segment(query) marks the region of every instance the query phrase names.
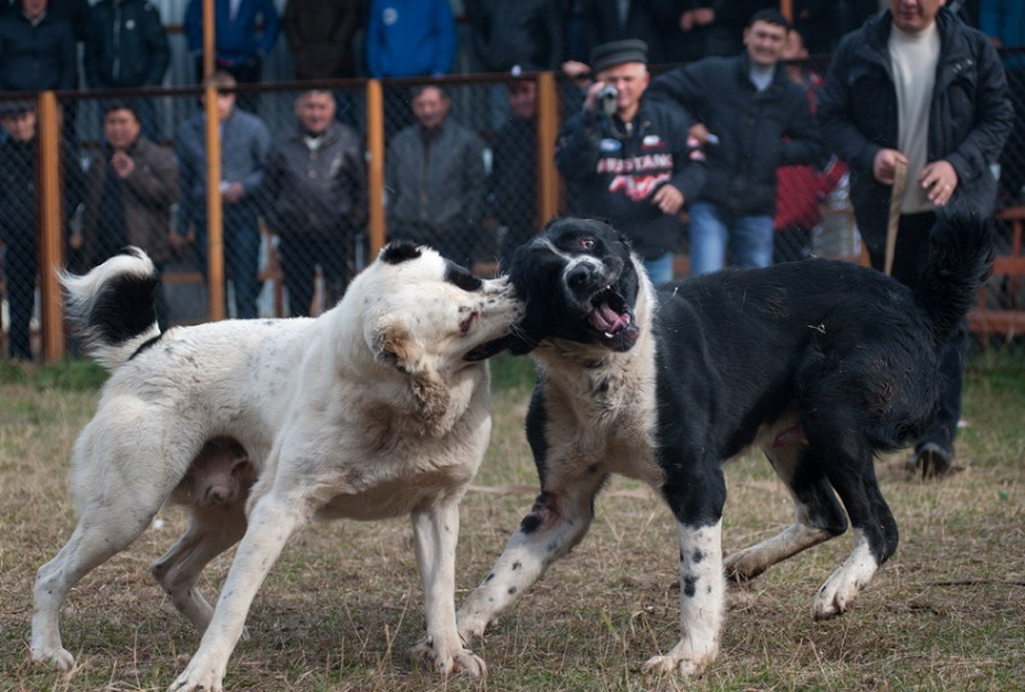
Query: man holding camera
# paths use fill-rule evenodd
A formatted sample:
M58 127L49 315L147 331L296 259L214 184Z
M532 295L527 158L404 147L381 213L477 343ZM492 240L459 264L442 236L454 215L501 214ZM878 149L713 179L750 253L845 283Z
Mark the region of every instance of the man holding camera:
M646 43L635 38L600 44L591 53L591 67L597 81L588 90L582 111L567 121L560 132L556 148L556 165L566 180L577 183L580 189L582 212L607 219L630 239L633 248L642 258L649 276L654 283L672 280L673 253L679 245L683 230L679 215L685 203L699 192L705 180L704 155L688 134L688 119L682 110L664 104L641 102L649 81Z

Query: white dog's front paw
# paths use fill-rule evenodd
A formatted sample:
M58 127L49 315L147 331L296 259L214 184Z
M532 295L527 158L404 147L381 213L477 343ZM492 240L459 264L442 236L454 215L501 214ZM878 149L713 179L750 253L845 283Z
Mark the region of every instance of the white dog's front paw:
M678 659L672 655L660 655L651 658L642 665L642 672L646 674L671 674L675 672L684 678L696 678L704 673L712 660L706 659L699 661L687 658Z
M471 651L460 646L453 646L449 647L437 646L432 638L428 636L420 640L410 651L412 657L426 662L444 675L460 673L466 673L472 677L480 677L486 674L486 667L483 660Z
M168 692L223 692L223 684L224 670L219 671L209 668L204 669L199 666L193 666L191 661L185 671L168 687Z
M31 653L31 657L34 661L54 667L65 672L71 670L74 665L74 658L72 654L61 646L44 651L32 646Z

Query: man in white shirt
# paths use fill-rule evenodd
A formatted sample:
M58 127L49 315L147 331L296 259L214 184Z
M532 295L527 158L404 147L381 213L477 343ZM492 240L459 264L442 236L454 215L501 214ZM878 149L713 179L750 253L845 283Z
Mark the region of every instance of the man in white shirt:
M819 101L818 113L828 148L848 164L851 171L851 196L859 229L868 247L874 268L883 269L889 208L898 162L907 166L905 191L901 199L893 277L914 288L928 259L930 234L938 208L956 202L987 220L993 215L997 189L990 167L997 159L1014 119L1003 68L989 39L967 26L945 7L945 0L888 0L888 9L843 38L834 55ZM963 326L946 347L938 374L943 392L941 407L934 424L918 441L913 461L925 476L942 475L950 469L958 417L967 333Z

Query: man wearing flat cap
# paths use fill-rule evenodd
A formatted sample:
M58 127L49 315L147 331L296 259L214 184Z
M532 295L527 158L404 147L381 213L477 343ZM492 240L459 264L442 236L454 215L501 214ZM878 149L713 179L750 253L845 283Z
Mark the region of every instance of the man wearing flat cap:
M634 251L640 255L651 281L659 283L671 280L673 254L680 243L683 230L679 215L685 203L699 192L705 179L704 155L688 137L688 118L682 110L668 105L641 101L649 80L646 42L634 39L626 39L598 45L591 53L591 69L597 80L588 90L582 111L567 121L560 132L556 148L556 164L563 176L579 186L583 213L607 219L629 238Z

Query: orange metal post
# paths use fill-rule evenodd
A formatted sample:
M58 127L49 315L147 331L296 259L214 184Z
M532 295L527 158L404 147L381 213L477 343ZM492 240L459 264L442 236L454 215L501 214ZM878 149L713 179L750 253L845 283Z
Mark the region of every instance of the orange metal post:
M374 258L386 242L386 222L384 208L384 158L385 154L384 131L383 91L380 80L372 79L367 82L366 100L367 104L367 146L369 155L368 168L369 243L370 259Z
M536 148L537 153L538 207L538 221L541 226L559 213L559 199L560 181L555 164L555 143L559 128L559 117L557 83L553 72L543 72L538 75L538 104L536 130L537 137Z
M54 362L64 357L63 301L57 273L63 266L63 227L60 146L60 108L53 91L39 93L37 108L38 117L37 132L39 150L38 183L39 194L40 278L43 358L45 362Z
M211 322L225 319L225 292L222 200L220 187L221 179L221 153L217 104L217 90L209 85L205 90L204 101L206 124L207 184L206 188L207 202L207 257L208 317Z

